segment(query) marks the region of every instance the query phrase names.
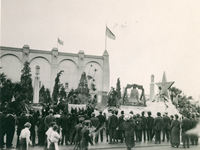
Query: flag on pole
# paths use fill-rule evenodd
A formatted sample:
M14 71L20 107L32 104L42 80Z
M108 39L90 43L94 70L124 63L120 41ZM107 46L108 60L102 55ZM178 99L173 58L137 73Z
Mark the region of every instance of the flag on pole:
M111 39L115 40L117 38L115 36L107 26L106 27L106 36L110 38Z
M60 45L64 45L64 42L62 41L58 38L58 42Z

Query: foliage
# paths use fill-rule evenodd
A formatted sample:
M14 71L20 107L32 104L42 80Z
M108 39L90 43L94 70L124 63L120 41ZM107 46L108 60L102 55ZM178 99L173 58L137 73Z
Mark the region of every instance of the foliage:
M22 94L22 98L24 98L20 100L24 101L22 100L32 101L33 99L33 89L32 85L31 72L31 68L29 67L30 63L26 61L25 60L24 67L21 72L22 72L22 74L20 80L21 89L20 93Z
M116 91L118 94L118 99L122 98L121 97L121 90L120 79L118 77L116 87Z
M57 74L57 75L55 79L55 82L53 90L52 98L54 102L57 102L59 97L59 90L61 86L60 81L60 79L59 79L62 74L64 71L62 70L58 73Z
M89 90L87 81L86 74L84 71L81 76L81 77L77 90L78 93L86 95L89 95Z
M170 93L170 97L172 101L173 103L173 101L176 96L181 94L182 92L183 91L175 87L172 87L169 89Z
M60 99L64 99L65 100L67 98L67 94L63 85L62 83L61 88L59 94Z
M47 103L47 96L46 91L44 86L43 84L39 92L39 102Z

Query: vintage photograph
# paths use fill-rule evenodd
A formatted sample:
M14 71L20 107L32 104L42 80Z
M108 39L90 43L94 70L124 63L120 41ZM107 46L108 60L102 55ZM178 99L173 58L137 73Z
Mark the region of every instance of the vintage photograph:
M200 35L200 0L90 0L1 0L0 47L0 150L92 150L96 149L125 150L159 150L188 149L196 150L200 149Z

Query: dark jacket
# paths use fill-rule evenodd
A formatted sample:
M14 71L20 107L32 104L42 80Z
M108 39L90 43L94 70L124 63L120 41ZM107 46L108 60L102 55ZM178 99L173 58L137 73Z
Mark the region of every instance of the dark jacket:
M51 122L56 122L56 118L51 114L49 114L49 115L45 117L45 124L47 130L50 126Z
M153 129L154 119L153 117L149 116L148 115L146 122L147 120L146 125L147 123L147 129Z
M0 113L0 133L1 135L3 131L4 133L5 127L6 119L5 115L1 112Z
M118 117L114 115L110 116L109 120L108 124L109 123L108 127L111 128L115 128L115 130L118 126Z
M163 123L163 129L170 129L170 118L168 116L164 116L162 119Z
M27 122L29 122L29 118L25 115L22 115L17 118L18 122L17 133L17 135L20 135L22 129L24 129L24 124Z
M69 120L68 116L65 115L61 117L60 120L60 124L63 131L69 131L70 125L70 118Z
M6 133L9 133L15 131L15 119L13 115L9 114L8 116L7 114L5 126L6 127L5 130L6 128Z
M120 130L124 130L124 115L121 115L119 118L119 127L118 125L119 129Z
M89 135L89 129L86 125L81 131L81 139L80 146L83 147L87 147L89 142L93 145L93 143Z
M142 129L146 129L147 128L147 124L146 121L147 123L147 118L145 116L141 116L142 122Z
M99 125L99 119L97 117L93 117L89 120L91 120L92 127L93 125L96 129Z
M38 133L39 132L45 131L45 123L44 122L45 118L43 117L39 117L38 120L37 125L38 129Z
M136 125L136 129L138 130L142 130L143 126L143 123L141 118L137 118L135 119Z
M81 131L83 127L82 124L77 124L75 127L75 132L73 134L72 140L75 142L80 142L81 138Z
M154 129L157 130L162 130L162 118L158 116L158 118L157 116L154 120Z
M125 121L123 125L124 127L125 133L125 137L129 137L134 136L134 131L136 127L132 120L127 120L129 121Z
M183 134L184 133L190 129L192 128L192 126L191 122L188 118L184 118L182 121L182 126L181 124L182 130Z

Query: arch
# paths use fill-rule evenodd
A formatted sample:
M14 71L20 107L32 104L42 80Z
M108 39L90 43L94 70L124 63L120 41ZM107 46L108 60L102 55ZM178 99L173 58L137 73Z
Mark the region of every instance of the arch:
M50 63L50 61L46 58L42 56L35 56L37 57L33 57L30 61L30 64L32 60L33 62L33 60L38 58L42 58L48 61L49 65Z
M17 82L15 81L20 81L21 72L22 68L22 62L16 55L12 54L4 54L6 55L2 55L4 56L0 58L1 66L2 67L1 71L5 73L7 76L7 77L12 79L12 81Z
M40 66L40 72L39 76L40 76L41 85L43 85L46 87L44 88L49 88L50 90L51 83L50 85L51 81L51 65L48 60L43 57L33 57L35 58L31 60L30 65L32 77L33 85L34 86L35 73L35 69L36 65Z
M1 58L7 55L11 55L17 57L21 63L22 61L17 55L9 53L6 54L3 54L0 58Z
M59 66L61 62L62 63L64 61L68 61L68 60L74 63L77 67L78 69L78 66L76 62L74 60L70 59L62 59L58 64Z
M85 65L84 72L85 70L87 77L88 75L92 77L93 77L95 81L94 82L95 86L96 84L97 91L102 91L103 85L102 86L103 80L103 70L101 66L98 62L94 61L91 61L89 62ZM93 82L91 79L89 82L89 84ZM94 70L96 69L97 71ZM92 64L92 68L91 66Z
M86 63L84 67L85 67L90 63L96 63L102 68L103 68L99 62L95 61L90 61Z

